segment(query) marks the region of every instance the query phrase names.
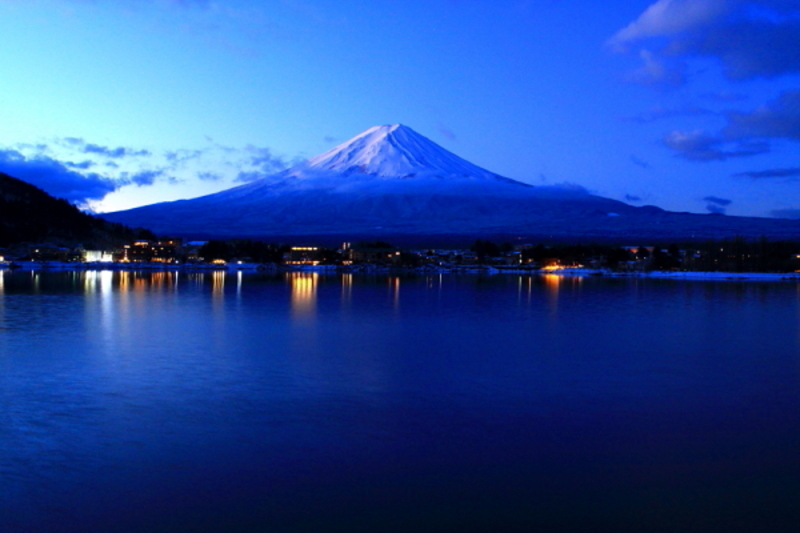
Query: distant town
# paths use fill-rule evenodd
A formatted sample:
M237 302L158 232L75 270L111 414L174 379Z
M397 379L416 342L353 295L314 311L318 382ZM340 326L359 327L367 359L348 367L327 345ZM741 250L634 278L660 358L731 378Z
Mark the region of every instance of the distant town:
M92 250L80 246L68 247L50 243L18 245L0 250L0 268L19 269L59 269L240 270L262 271L271 270L335 270L351 272L398 271L440 271L468 272L491 271L562 273L576 272L630 274L652 272L725 272L800 273L800 243L762 239L753 241L742 238L678 245L627 245L623 246L567 244L557 245L496 243L478 238L468 249L404 249L382 241L343 242L339 248L304 245L272 244L243 239L198 241L155 237L151 239L137 239L111 250Z

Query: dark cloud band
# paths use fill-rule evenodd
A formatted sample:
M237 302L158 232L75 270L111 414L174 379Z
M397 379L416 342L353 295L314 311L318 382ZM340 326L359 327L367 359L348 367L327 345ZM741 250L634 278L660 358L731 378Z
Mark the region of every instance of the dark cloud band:
M83 174L69 168L66 164L46 156L38 156L34 158L28 158L16 150L0 150L0 172L7 174L32 184L57 197L65 199L77 205L85 205L88 201L101 199L118 188L119 184L113 180L95 173Z

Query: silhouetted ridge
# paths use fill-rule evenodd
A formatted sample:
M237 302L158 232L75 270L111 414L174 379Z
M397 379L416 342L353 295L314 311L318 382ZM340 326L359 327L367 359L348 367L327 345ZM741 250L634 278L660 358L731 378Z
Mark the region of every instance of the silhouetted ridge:
M35 186L4 174L0 173L0 247L21 243L59 242L66 244L102 245L133 239L135 232L119 223L112 223L82 212L65 200L53 197Z

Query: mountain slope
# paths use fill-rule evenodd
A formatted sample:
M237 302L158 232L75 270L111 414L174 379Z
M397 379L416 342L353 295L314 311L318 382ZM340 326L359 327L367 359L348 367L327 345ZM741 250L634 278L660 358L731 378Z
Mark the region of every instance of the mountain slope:
M0 247L21 243L61 242L67 244L108 244L130 240L135 236L133 231L118 224L108 222L84 213L64 200L55 198L34 186L10 176L0 173Z
M160 234L227 237L358 236L386 235L431 236L494 236L565 239L706 238L730 235L787 237L786 233L800 236L800 222L671 213L652 207L639 208L590 194L578 188L536 187L497 175L460 158L407 127L398 124L373 127L326 152L270 177L200 198L158 204L102 215L108 220L147 227Z

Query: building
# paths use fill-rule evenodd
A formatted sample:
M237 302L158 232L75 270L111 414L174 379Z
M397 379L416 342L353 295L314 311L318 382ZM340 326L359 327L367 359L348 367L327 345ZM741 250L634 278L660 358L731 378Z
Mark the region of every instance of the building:
M284 253L283 258L284 265L318 265L324 260L324 249L318 247L302 246L291 247L289 251Z

